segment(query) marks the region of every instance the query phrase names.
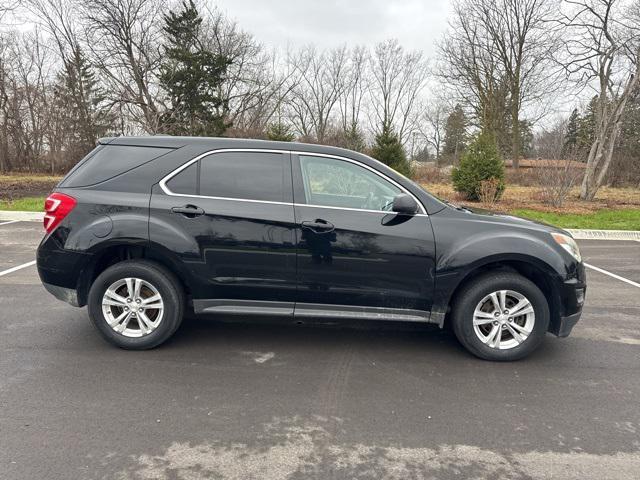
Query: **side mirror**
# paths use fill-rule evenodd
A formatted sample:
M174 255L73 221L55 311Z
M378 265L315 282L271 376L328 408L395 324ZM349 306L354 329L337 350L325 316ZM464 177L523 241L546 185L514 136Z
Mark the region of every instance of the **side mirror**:
M418 212L418 205L415 199L409 195L405 193L401 193L394 197L392 205L392 211L400 214L413 215Z

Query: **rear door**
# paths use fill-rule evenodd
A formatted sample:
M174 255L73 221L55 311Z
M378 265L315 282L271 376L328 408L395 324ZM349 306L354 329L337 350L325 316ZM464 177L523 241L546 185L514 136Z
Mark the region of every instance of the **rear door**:
M395 214L389 210L394 196L405 191L399 185L369 167L354 161L335 157L301 153L293 155L295 207L298 230L297 256L298 272L298 292L295 314L305 316L329 316L370 317L377 312L383 317L411 320L427 320L433 294L435 245L429 218L425 212L412 216Z
M198 312L244 312L285 314L293 312L296 286L295 261L295 226L292 199L291 162L289 152L258 150L228 150L211 153L189 162L155 188L151 200L150 238L153 245L171 250L171 254L186 266L193 285L194 308Z

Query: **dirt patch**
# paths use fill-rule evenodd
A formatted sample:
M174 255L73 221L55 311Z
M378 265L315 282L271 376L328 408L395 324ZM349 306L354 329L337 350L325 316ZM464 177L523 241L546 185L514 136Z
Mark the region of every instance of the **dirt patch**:
M48 195L62 178L58 176L48 176L4 175L0 175L0 200L13 200L26 197L35 197Z

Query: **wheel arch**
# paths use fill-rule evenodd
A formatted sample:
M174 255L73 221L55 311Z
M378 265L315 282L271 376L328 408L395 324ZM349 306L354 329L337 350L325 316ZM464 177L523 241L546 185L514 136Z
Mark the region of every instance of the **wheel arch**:
M86 305L90 288L97 277L104 271L111 266L126 260L132 260L137 259L150 261L171 272L179 281L187 298L191 297L190 283L188 273L177 258L173 258L172 253L160 246L149 242L132 242L106 242L92 249L91 256L84 266L78 278L77 285L78 302L81 306Z
M544 262L536 258L520 255L505 255L485 258L471 265L463 274L458 277L457 282L450 284L447 292L441 292L439 306L433 305L436 312L441 311L438 323L441 327L449 325L451 308L463 288L480 276L488 272L505 271L516 273L533 282L543 293L548 300L550 315L550 330L560 319L561 310L560 285L561 281L553 268Z

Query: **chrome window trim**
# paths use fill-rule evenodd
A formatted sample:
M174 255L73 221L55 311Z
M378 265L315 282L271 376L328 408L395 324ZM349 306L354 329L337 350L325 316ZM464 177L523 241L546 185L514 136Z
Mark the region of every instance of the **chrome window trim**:
M184 194L176 193L171 191L166 184L169 180L194 163L206 157L217 153L240 152L267 153L287 153L299 155L331 158L351 163L369 170L397 187L403 192L411 196L417 203L421 212L413 216L428 216L423 204L410 192L400 184L373 168L358 161L344 157L330 154L308 152L292 150L274 149L244 148L229 148L227 149L218 149L205 152L190 160L168 174L160 180L159 185L165 194L171 196L193 198L204 198L218 200L237 201L255 203L283 205L308 207L313 208L327 208L331 209L377 213L392 214L392 211L359 209L355 208L328 206L272 201L237 198Z

